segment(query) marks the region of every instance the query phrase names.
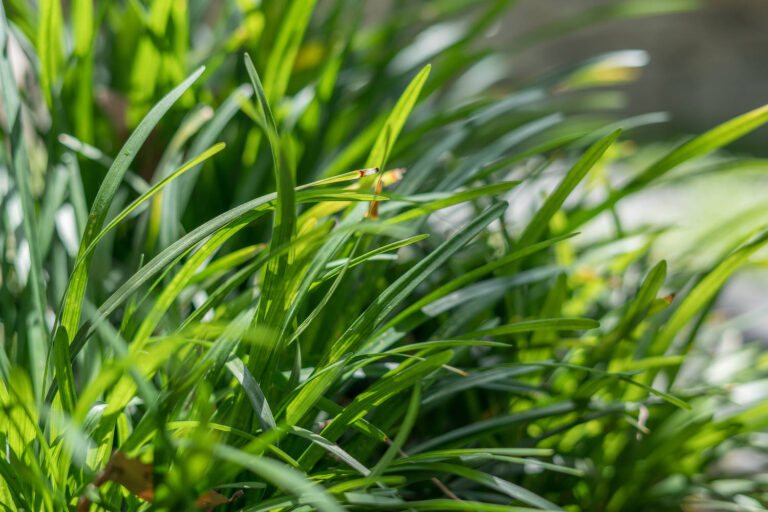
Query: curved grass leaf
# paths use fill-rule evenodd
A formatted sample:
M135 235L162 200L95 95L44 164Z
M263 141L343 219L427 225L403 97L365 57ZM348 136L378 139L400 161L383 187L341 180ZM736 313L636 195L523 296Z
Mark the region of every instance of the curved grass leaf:
M617 139L622 130L617 130L590 147L563 179L558 186L549 196L528 224L518 243L524 246L529 245L537 241L546 230L550 220L561 207L567 198L578 184L602 157L608 149Z
M428 65L418 73L405 90L382 127L367 158L365 167L379 167L388 160L389 153L417 101L432 67Z
M696 314L702 310L710 300L721 288L729 277L737 270L748 261L751 256L768 242L768 230L757 236L754 240L746 244L731 254L702 279L680 304L665 325L653 343L651 351L648 355L653 356L664 354L677 334Z
M100 232L118 188L129 166L154 127L171 107L202 73L205 67L200 67L183 82L177 86L155 105L137 127L126 142L115 159L105 177L94 200L86 227L81 240L79 254L83 254ZM91 256L85 258L84 263L75 270L70 278L71 283L63 300L64 308L61 317L61 324L72 337L78 330ZM76 346L73 353L77 353Z
M243 388L255 412L260 425L263 431L271 430L276 428L276 424L271 410L261 389L242 361L238 358L234 357L227 361L226 366L232 375L236 378Z
M613 193L601 204L594 208L580 211L570 219L570 227L575 228L585 223L604 211L610 208L625 197L642 189L679 165L694 158L718 149L745 135L768 122L768 104L726 122L711 130L683 144L666 155L637 176L621 189Z
M517 322L502 326L493 328L470 332L461 336L461 338L481 338L487 336L503 336L525 332L530 332L544 330L586 330L598 328L601 324L597 321L586 318L553 318L551 319L540 319Z
M405 443L414 425L419 411L422 388L421 384L417 383L414 387L407 411L394 440L372 469L370 476L373 477L381 475L386 467L392 462L401 450Z
M412 471L425 470L431 472L442 472L452 474L472 480L495 491L543 510L562 511L563 509L549 501L524 488L498 477L470 468L454 464L444 463L414 463L416 464L404 466L398 469Z
M312 483L303 475L299 472L275 461L267 458L254 456L229 446L218 444L213 447L213 455L220 459L246 468L265 480L280 488L305 500L322 512L343 512L343 508L339 506L337 502L318 485Z

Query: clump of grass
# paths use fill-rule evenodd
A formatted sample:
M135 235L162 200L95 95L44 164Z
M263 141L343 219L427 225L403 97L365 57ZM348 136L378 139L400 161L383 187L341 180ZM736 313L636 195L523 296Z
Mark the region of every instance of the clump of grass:
M4 125L0 327L4 340L0 354L0 500L5 510L324 510L677 510L685 499L758 504L760 483L732 491L706 478L704 468L766 426L765 405L730 406L725 386L684 375L691 354L712 334L704 325L720 289L768 240L764 231L739 240L709 269L679 270L667 277L667 264L649 258L658 230L626 231L615 205L663 180L685 180L679 165L712 171L698 159L768 121L767 107L752 111L671 149L616 188L605 178L615 164L634 164L626 144L634 129L662 120L656 115L620 120L583 112L606 99L606 90L579 97L578 91L631 78L637 53L608 54L502 95L467 85L475 64L498 54L482 44L482 35L515 1L404 2L385 19L363 24L362 3L339 0L315 10L315 2L224 2L210 7L182 2L71 3L66 13L56 0L42 0L35 9L13 0L0 9L0 79L3 91ZM515 51L590 22L690 9L691 1L640 2L629 0L523 35L510 47ZM585 243L577 231L598 217L612 217L616 233ZM556 184L526 212L510 212L509 202L537 196L552 175ZM426 54L417 34L433 30L451 36ZM766 366L762 360L739 375L742 383L761 378ZM33 89L19 88L14 73L25 61Z

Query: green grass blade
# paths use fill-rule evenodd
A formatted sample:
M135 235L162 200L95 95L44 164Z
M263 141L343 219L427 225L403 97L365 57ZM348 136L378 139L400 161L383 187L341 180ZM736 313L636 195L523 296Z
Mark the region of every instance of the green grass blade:
M240 358L231 358L226 364L227 368L242 386L252 406L263 431L271 430L276 428L276 424L271 410L261 389Z
M489 279L472 284L453 292L448 295L421 307L421 312L430 317L434 317L463 304L495 297L501 298L512 287L527 285L554 277L562 272L562 268L555 266L545 266L519 272L509 277L502 277Z
M99 233L105 221L108 210L128 168L142 145L161 118L202 73L205 69L201 67L166 95L161 101L157 103L137 127L121 149L103 180L91 209L87 226L81 240L80 254L84 253ZM90 257L87 257L70 278L71 282L66 296L63 301L64 305L61 321L61 325L72 335L78 331L83 299L85 294Z
M503 213L506 208L507 203L498 203L491 206L470 223L436 249L386 289L347 330L333 345L324 359L326 362L335 360L350 351L356 351L363 344L377 324L381 321L415 289L418 285L486 227L493 220Z
M147 201L160 192L165 187L188 171L211 157L225 148L225 143L220 143L215 145L175 170L164 179L157 183L121 211L107 226L103 228L81 255L76 263L75 268L85 261L94 249L100 240L105 236L129 215Z
M374 407L379 405L398 393L414 385L447 363L454 354L449 351L445 351L416 362L406 361L380 379L364 392L359 394L350 404L323 429L321 435L331 441L337 441L356 419L365 415ZM312 468L318 461L322 452L310 446L299 459L299 463L305 468Z
M672 169L685 162L702 155L716 150L740 138L768 122L768 104L726 122L707 132L683 144L672 151L641 173L620 190L613 193L602 203L596 207L578 212L570 221L571 228L578 227L614 205L625 197L641 190L664 175Z
M265 96L268 101L272 103L280 100L286 92L297 55L317 0L293 0L283 19L275 44L270 50L269 59L266 66L264 86Z
M524 488L495 476L470 468L448 463L423 463L405 467L402 469L415 470L425 470L431 472L443 472L455 475L472 480L495 491L543 510L563 511L564 510L551 502Z
M641 286L636 297L632 302L624 315L608 337L610 338L619 339L628 334L635 325L642 319L642 315L646 314L657 297L657 295L666 277L666 272L667 266L666 261L662 260L651 270Z
M483 455L496 455L518 457L546 457L551 456L555 453L554 450L545 448L470 448L466 449L438 450L408 456L398 460L395 464L406 464L411 462L426 461L438 461L443 459L460 458L468 456Z
M536 366L558 368L565 368L573 370L578 370L608 378L621 380L633 386L651 393L680 408L690 410L691 406L682 400L670 394L654 388L642 382L634 380L630 377L638 372L624 373L613 373L580 365L568 363L560 363L547 361L542 362L520 363L510 363L509 366Z
M373 258L378 255L384 254L415 243L430 237L426 234L422 234L411 237L384 245L348 261L350 269ZM325 281L341 273L345 267L344 262L337 262L338 266L327 272L318 279L317 283Z
M486 275L503 268L517 260L549 247L575 235L571 234L557 237L526 247L510 252L501 258L479 267L445 284L426 295L406 308L378 330L373 337L379 339L385 331L402 322L429 304L436 301ZM377 345L378 348L383 348Z
M431 66L427 64L416 76L411 82L398 101L381 129L367 158L365 167L380 167L382 163L387 161L389 152L398 136L417 101L431 70Z
M272 151L275 179L277 186L277 198L272 236L270 244L272 248L287 245L296 233L296 203L294 187L295 175L285 159L281 147L280 136L266 94L250 57L246 53L245 62L251 82L266 120L267 137ZM266 268L257 317L257 322L279 329L278 319L288 308L284 291L289 266L294 256L289 253L270 261ZM260 364L266 363L270 358L269 351ZM257 356L255 350L251 356ZM280 344L278 339L274 346Z
M435 499L419 501L406 501L395 499L390 499L370 500L371 496L367 494L365 496L366 500L359 500L357 495L347 493L348 501L353 505L358 504L369 507L374 506L378 509L386 510L390 509L397 510L421 510L446 512L450 511L473 512L533 512L541 509L536 508L513 506L475 501L461 500Z
M395 216L385 220L386 223L393 224L408 221L460 203L470 201L482 197L488 197L506 192L517 186L521 182L513 181L478 187L476 188L458 192L445 198L436 200L420 206L416 206L408 209L404 212Z
M74 412L77 398L74 386L74 378L70 361L69 346L69 339L65 330L64 329L57 331L54 341L54 369L56 377L61 393L61 400L64 411L70 415Z
M518 322L498 327L470 332L460 337L463 338L472 339L481 338L487 336L503 336L525 332L532 332L542 330L586 330L598 328L601 324L594 320L586 318L553 318L551 319L538 319Z
M670 170L684 162L722 147L737 139L742 137L768 122L768 104L728 121L682 145L675 149L651 166L630 182L627 188L631 190L640 188L663 175Z
M440 435L432 436L430 439L408 449L411 455L421 453L442 446L457 443L464 444L491 433L508 429L513 425L526 424L537 419L558 416L572 412L577 409L576 403L567 401L536 408L531 408L518 413L499 416L460 427ZM620 403L619 411L624 411L625 405Z
M39 7L40 15L37 37L37 48L41 66L41 86L49 107L53 106L52 89L57 81L63 59L62 51L63 35L62 29L63 19L61 5L58 0L41 0Z
M608 149L617 139L621 132L617 130L590 147L563 179L558 186L549 196L528 224L520 238L519 244L526 246L536 242L546 230L553 215L560 209L567 198L578 184L602 157Z
M512 148L556 125L563 121L563 116L559 114L552 114L532 121L512 130L503 136L489 144L468 160L465 164L460 166L445 178L439 188L443 190L451 190L480 178L486 173L486 167L489 162L493 162L500 158Z
M735 251L719 264L697 284L695 288L689 293L676 309L654 341L649 356L655 356L664 354L670 346L678 333L691 319L705 307L710 300L721 288L732 274L747 262L754 253L768 242L768 230L753 240Z
M9 27L4 8L0 4L0 87L4 106L10 152L9 164L12 169L21 204L23 231L28 244L30 264L28 282L31 299L31 313L28 343L29 355L30 359L37 362L44 360L46 350L50 350L45 341L47 329L45 321L46 300L45 295L45 285L42 274L42 257L39 245L39 234L30 180L31 176L29 157L22 124L22 105L14 78L9 53ZM41 361L31 375L36 391L44 384L45 370Z
M405 416L393 441L371 471L370 476L375 477L380 476L384 470L395 458L399 454L407 439L415 423L419 410L422 392L421 383L417 383L414 387Z
M264 457L258 457L226 445L217 444L213 448L214 456L224 461L236 464L251 471L260 477L278 487L305 500L322 512L343 512L344 510L322 487L309 481L306 477L299 472L275 461Z
M244 84L236 89L216 110L213 117L191 143L188 154L192 155L201 153L204 148L211 147L239 110L241 102L249 100L253 94L253 89L248 85ZM176 216L180 217L187 207L195 185L201 171L200 165L187 173L171 187L169 194L175 195Z
M295 435L311 441L311 442L320 447L333 456L341 460L364 476L371 476L371 471L360 462L347 452L341 448L338 444L334 443L315 433L300 427L293 426L290 431Z
M442 380L429 391L425 396L423 401L423 405L426 409L455 394L465 390L474 388L481 389L484 384L491 383L500 380L506 380L512 377L522 375L536 371L536 368L529 367L527 368L498 368L481 371L470 372L468 376Z

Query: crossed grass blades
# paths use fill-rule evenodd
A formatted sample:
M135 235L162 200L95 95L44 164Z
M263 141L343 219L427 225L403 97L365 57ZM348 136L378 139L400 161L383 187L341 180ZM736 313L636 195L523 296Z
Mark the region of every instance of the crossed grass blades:
M362 1L222 2L213 7L187 1L107 2L42 0L36 5L10 0L0 8L0 79L3 113L0 357L0 503L4 510L479 510L679 510L680 506L760 511L766 482L750 475L720 480L705 473L709 465L738 446L759 447L768 404L731 404L727 388L684 373L699 344L716 335L706 321L721 287L767 242L765 231L750 229L720 245L707 268L686 266L667 277L667 265L648 258L659 229L624 230L616 206L626 197L663 182L683 183L692 176L764 165L760 160L705 157L768 121L768 107L752 111L647 160L631 153L632 131L665 120L659 113L618 121L609 114L617 93L605 87L631 79L637 71L638 51L611 53L542 77L502 97L470 80L483 66L590 23L693 9L695 1L616 1L518 36L504 53L482 43L484 35L516 1L405 1L386 18L363 24ZM730 356L741 362L728 384L751 383L765 374L766 360L751 345ZM512 214L506 202L539 193L543 180L558 181L528 214ZM586 244L577 231L599 217L613 218L615 232ZM609 178L616 163L633 168L632 176L617 187ZM426 54L419 38L439 32L449 36ZM17 88L19 72L33 87Z

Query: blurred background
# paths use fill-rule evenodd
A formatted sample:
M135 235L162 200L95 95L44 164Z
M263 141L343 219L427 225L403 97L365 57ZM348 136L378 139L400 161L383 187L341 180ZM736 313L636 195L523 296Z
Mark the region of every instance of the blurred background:
M553 69L608 51L634 48L646 50L651 58L638 80L623 87L628 94L627 112L634 114L663 110L672 113L671 122L662 128L668 133L683 132L701 132L732 117L768 102L768 3L764 0L703 0L701 10L613 22L586 28L520 54L514 65L514 75L525 77L545 67ZM612 3L603 0L523 0L505 22L503 37L551 22L584 9ZM732 146L765 156L768 149L764 143L768 131L764 127Z
M624 109L629 115L665 110L672 114L670 123L654 127L653 140L675 133L699 133L728 119L768 102L768 2L764 0L704 0L690 4L700 4L700 8L689 11L594 24L525 49L516 47L520 37L579 14L588 19L590 9L596 11L616 3L611 0L520 0L506 17L497 23L492 37L499 46L514 50L515 57L506 63L509 86L531 80L547 70L554 70L614 50L641 49L646 51L650 60L637 80L618 88L627 93ZM764 127L730 146L760 156L768 155L768 148L764 143L768 130ZM393 7L393 0L368 1L368 16L382 16ZM644 3L662 4L658 0L648 0Z

